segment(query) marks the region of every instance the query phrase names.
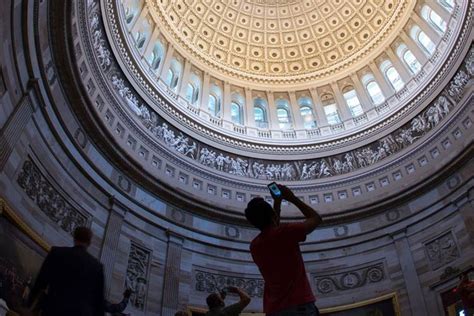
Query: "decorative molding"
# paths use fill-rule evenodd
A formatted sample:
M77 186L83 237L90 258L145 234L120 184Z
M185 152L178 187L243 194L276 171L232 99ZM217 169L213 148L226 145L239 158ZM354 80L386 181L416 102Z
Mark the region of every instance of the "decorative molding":
M132 242L130 248L126 276L125 287L133 290L130 300L132 306L140 310L145 310L148 287L148 275L151 257L151 253L148 249L143 248Z
M243 177L265 180L290 181L304 181L346 174L362 168L368 167L410 146L440 124L443 119L448 115L456 104L450 101L443 93L423 111L409 122L387 136L366 146L337 155L316 159L297 161L271 161L240 156L214 148L202 143L198 142L191 137L170 126L148 106L140 102L125 82L115 74L110 79L116 92L142 122L145 127L164 145L176 153L196 161L200 164L215 171L222 172ZM458 78L460 74L465 74L464 70L459 70L446 94L460 99L464 93L468 80Z
M344 272L336 273L337 274L319 275L314 277L317 292L321 294L326 294L339 291L351 290L362 287L366 285L383 281L386 277L384 269L384 264L381 262L369 266Z
M252 297L263 297L264 283L263 279L259 278L251 278L220 274L218 273L205 271L197 269L194 272L194 276L195 290L199 292L211 293L216 292L227 286L235 286L241 288L246 292Z
M34 241L38 245L45 251L49 251L51 247L41 236L32 229L30 227L24 220L19 217L18 212L14 211L7 203L7 202L0 197L0 216L4 216L8 219L24 233Z
M88 217L73 207L42 174L37 166L30 160L26 160L23 165L22 169L18 176L17 181L19 185L29 197L49 219L58 225L63 230L69 234L73 233L75 228L79 226L86 226L88 222Z
M438 269L454 261L460 257L460 252L456 241L452 232L450 231L432 240L425 243L425 252L431 266L432 270Z

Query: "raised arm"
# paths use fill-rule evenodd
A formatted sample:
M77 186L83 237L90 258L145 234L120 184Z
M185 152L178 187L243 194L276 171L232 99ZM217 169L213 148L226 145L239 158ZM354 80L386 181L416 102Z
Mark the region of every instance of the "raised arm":
M236 311L235 310L236 314L240 314L243 309L247 306L248 306L251 301L251 299L249 295L246 292L239 288L231 286L232 287L228 287L229 292L231 292L239 295L240 299L241 300L237 303L230 306L233 306L230 308L234 308L234 307L240 311Z
M283 185L279 185L279 187L282 192L282 198L294 204L302 213L306 218L304 222L306 229L306 234L308 234L315 230L317 226L318 226L322 223L322 219L320 215L311 207L298 198L294 194L290 189Z

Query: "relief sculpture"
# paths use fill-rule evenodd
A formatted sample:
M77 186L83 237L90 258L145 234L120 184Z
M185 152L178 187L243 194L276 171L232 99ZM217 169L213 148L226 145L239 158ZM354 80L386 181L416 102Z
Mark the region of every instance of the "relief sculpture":
M425 244L425 248L428 259L430 261L432 269L435 270L444 266L460 257L460 253L453 235L451 232L449 232Z
M263 291L264 283L263 279L259 279L238 277L218 274L200 270L196 270L194 279L195 285L195 290L200 292L213 293L219 291L228 286L233 286L241 288L245 291L252 297L263 297Z
M87 226L87 217L77 210L60 195L57 191L40 172L38 168L30 160L26 160L18 177L17 181L21 188L23 189L30 199L36 203L41 211L49 217L52 221L56 223L65 231L71 235L77 226Z
M320 276L320 275L315 276L314 279L317 291L322 294L326 294L337 291L349 290L361 287L371 283L377 283L383 281L385 278L384 268L383 263L378 263L373 265L355 270L348 271L341 273Z
M147 290L147 282L148 272L150 260L150 251L142 248L132 243L130 250L128 264L126 274L126 283L125 281L126 288L133 290L132 294L130 298L131 305L140 310L144 310L146 300Z

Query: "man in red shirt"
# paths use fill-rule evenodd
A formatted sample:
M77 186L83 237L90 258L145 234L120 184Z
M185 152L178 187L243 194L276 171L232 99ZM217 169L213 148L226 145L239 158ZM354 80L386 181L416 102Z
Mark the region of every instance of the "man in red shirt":
M251 242L250 249L254 261L257 265L265 281L263 304L265 314L273 316L288 316L292 315L305 316L316 316L320 314L314 303L315 299L308 280L299 246L299 242L305 241L306 235L312 232L322 221L318 213L294 195L292 191L283 185L277 185L281 192L279 196L272 194L274 201L273 207L262 198L254 198L248 203L245 213L247 220L262 232ZM301 223L280 224L281 203L283 198L292 203L302 212L306 219Z
M466 316L470 316L474 315L474 281L470 281L468 276L470 272L464 272L460 277L460 282L457 288L457 290L461 298L463 304L464 310Z

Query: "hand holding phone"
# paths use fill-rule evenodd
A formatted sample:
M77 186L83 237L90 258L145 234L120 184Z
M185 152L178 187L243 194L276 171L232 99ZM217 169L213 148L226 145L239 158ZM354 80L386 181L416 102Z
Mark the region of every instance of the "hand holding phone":
M268 187L273 197L280 198L282 197L282 193L276 182L273 182L269 184Z

